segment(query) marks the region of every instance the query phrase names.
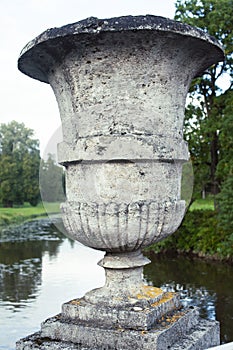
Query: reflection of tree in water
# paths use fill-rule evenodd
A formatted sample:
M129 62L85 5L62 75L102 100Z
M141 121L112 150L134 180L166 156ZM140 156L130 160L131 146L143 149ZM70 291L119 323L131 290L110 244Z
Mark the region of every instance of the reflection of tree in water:
M233 279L233 266L219 262L207 261L188 257L160 255L151 254L149 257L153 263L146 266L144 270L145 278L149 283L163 288L167 290L176 291L180 292L185 305L195 305L200 307L201 316L206 318L219 320L221 324L221 336L222 342L228 342L233 341L233 336L232 332L233 326L233 297L232 293Z
M20 302L36 298L36 294L41 283L42 259L44 252L48 252L49 256L53 257L57 255L59 247L64 237L59 236L52 224L46 230L46 234L54 234L47 240L43 240L49 237L46 236L41 235L41 239L37 240L6 242L0 243L0 299L6 302L15 303L14 307L20 307Z

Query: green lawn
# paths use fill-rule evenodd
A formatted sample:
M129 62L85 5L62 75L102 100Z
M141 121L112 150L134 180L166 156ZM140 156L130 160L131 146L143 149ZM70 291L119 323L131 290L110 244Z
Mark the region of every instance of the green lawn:
M7 208L0 208L0 226L3 225L7 225L17 223L33 218L41 216L45 216L47 212L50 213L57 213L60 211L59 208L60 203L45 203L46 207L46 211L43 205L44 204L40 203L35 207L33 207L26 203L25 205L21 207Z
M214 210L214 199L210 197L211 198L202 199L198 199L193 203L192 204L190 208L191 212L193 210Z

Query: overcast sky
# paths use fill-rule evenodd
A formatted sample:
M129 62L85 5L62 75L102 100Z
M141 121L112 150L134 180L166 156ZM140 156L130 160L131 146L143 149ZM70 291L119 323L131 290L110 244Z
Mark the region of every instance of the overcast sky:
M45 30L52 27L59 27L66 24L75 22L88 17L93 16L101 18L106 18L124 15L141 15L150 14L173 18L175 11L175 1L170 0L70 0L0 0L0 35L1 39L0 70L1 68L0 99L1 106L0 115L0 123L7 123L13 120L24 123L28 127L32 128L35 132L35 137L40 140L40 145L42 156L46 148L46 146L56 130L61 126L60 119L56 101L54 95L50 86L30 78L18 71L17 66L17 60L20 52L25 45L36 36ZM51 145L47 150L53 152L54 140ZM60 141L59 137L55 137L55 142Z

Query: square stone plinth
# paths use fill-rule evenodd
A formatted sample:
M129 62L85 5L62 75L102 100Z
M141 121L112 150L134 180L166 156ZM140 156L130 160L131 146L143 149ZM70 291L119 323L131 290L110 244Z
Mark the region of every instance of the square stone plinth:
M153 328L148 331L144 330L136 330L118 327L119 328L107 328L103 326L101 327L94 324L82 322L78 320L73 321L69 320L69 321L63 319L61 314L47 320L41 325L41 335L45 338L47 337L54 340L58 340L70 342L82 345L91 348L91 347L122 350L123 349L135 349L135 341L137 345L137 349L149 350L154 349L164 350L176 342L178 338L190 333L190 330L196 326L199 320L198 315L198 310L194 308L174 312L170 315L164 316L162 318Z
M84 298L71 300L70 302L63 304L62 309L61 319L65 321L69 320L73 322L86 322L92 325L109 328L123 328L139 330L148 330L154 327L153 326L162 316L167 314L173 310L178 310L181 306L179 294L167 292L162 294L160 298L153 302L144 303L140 304L140 300L135 299L135 303L125 307L118 306L112 307L101 304L93 304L86 302Z
M35 349L48 350L52 349L71 350L166 350L178 350L182 349L199 350L203 350L209 347L219 345L219 326L218 322L212 321L207 321L200 318L198 308L195 307L185 308L181 306L179 295L175 293L166 292L158 293L152 293L155 289L151 289L147 299L144 298L139 294L134 298L127 299L127 303L115 305L110 305L106 303L93 304L87 301L84 297L79 299L75 299L63 304L61 313L49 319L42 323L40 332L19 341L16 348L18 350L26 350Z
M145 332L129 330L119 330L119 333L115 332L113 340L111 337L111 332L107 331L105 338L108 337L108 345L103 345L99 346L96 344L102 342L101 337L104 331L99 333L97 328L96 330L96 340L89 346L78 343L69 341L55 340L45 336L40 332L36 333L17 342L16 350L21 350L101 350L136 350L140 349L161 350L204 350L207 348L214 346L219 345L219 323L215 321L210 321L199 319L198 324L190 328L188 334L184 334L182 331L184 324L180 324L178 328L173 325L172 333L177 333L175 337L178 340L174 343L171 343L171 339L168 338L169 334L160 330L160 336L156 338L156 331Z

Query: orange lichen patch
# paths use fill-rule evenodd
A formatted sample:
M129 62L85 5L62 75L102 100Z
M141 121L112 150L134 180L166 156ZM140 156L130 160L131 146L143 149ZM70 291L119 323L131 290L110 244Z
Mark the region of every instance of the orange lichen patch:
M70 304L75 305L80 305L81 301L80 303L80 300L76 299L74 301L73 299L70 303Z
M177 311L172 314L163 316L158 322L159 327L165 327L167 328L171 326L171 324L172 324L178 321L181 317L185 315L185 312L175 310Z
M147 334L149 332L145 330L142 330L141 333L143 335Z
M137 299L152 299L157 297L161 294L163 293L162 289L151 286L144 286L143 285L141 294L137 294Z
M163 296L159 301L152 304L150 305L153 307L157 307L159 305L172 299L174 295L174 293L170 292L165 292Z
M172 318L168 318L167 317L166 322L173 323L175 322L183 316L186 314L183 312L179 312L179 314L176 314L171 317Z

